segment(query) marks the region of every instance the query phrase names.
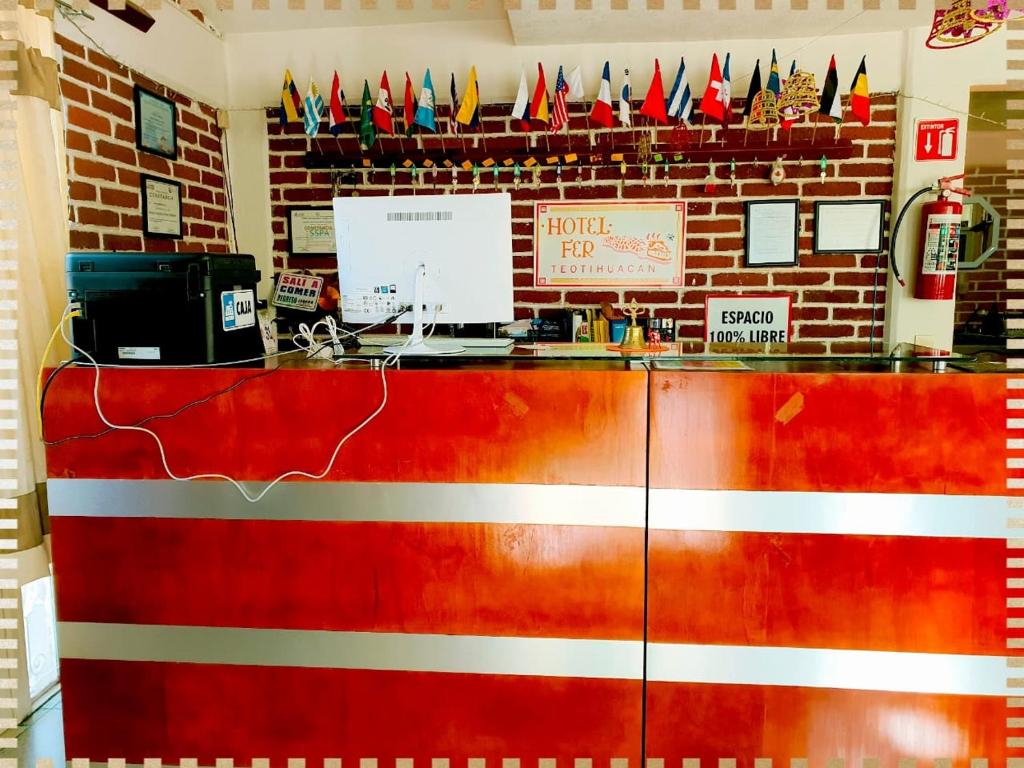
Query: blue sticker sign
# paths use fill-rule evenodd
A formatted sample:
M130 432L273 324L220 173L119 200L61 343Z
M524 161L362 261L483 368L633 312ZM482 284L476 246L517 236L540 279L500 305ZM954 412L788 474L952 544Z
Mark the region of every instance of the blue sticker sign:
M231 331L254 326L256 321L256 312L254 290L241 290L239 291L226 291L221 293L222 326L224 331Z

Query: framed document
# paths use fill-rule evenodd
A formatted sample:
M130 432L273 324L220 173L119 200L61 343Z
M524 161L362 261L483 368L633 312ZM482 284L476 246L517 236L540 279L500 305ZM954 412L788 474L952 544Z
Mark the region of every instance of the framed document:
M140 150L172 159L177 159L176 126L177 109L174 102L135 84L134 92L136 148Z
M143 223L143 234L147 237L169 238L180 239L182 234L181 186L179 182L141 174L140 181L141 202Z
M337 249L335 237L334 212L332 207L295 206L288 209L288 251L294 255L334 255Z
M846 200L841 201L819 201L815 203L814 232L814 253L845 253L876 254L882 252L886 200Z
M747 202L745 206L744 265L748 267L791 266L798 266L799 214L799 199L773 199Z

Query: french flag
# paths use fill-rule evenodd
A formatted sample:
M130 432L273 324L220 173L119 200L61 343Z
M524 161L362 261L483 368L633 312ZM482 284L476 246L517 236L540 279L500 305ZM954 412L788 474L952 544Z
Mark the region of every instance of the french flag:
M598 94L594 102L590 115L591 122L606 128L611 128L613 124L613 111L611 94L610 71L609 61L604 64L603 72Z

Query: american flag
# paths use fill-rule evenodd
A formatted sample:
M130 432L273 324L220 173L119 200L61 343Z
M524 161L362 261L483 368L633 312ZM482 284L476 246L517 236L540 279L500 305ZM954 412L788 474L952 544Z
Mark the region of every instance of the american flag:
M567 98L569 91L568 85L564 77L563 69L560 65L556 82L556 86L554 92L554 103L551 127L551 132L556 133L568 123Z

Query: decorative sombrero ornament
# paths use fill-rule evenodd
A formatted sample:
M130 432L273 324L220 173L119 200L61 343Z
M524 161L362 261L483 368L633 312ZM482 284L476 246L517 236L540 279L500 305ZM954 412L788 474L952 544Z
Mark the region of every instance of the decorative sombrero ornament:
M937 50L960 47L977 42L997 31L1003 25L1003 20L996 19L1003 11L1004 4L990 2L989 9L974 11L971 0L953 0L952 6L947 10L936 10L931 31L925 44L928 48Z
M750 113L746 127L751 130L765 130L779 126L780 122L777 101L774 92L769 90L762 90L753 97Z
M989 0L988 8L972 10L972 15L976 21L986 24L1000 24L1014 19L1018 19L1024 16L1024 10L1015 10L1010 8L1007 0Z
M780 117L790 121L794 121L809 113L817 110L819 106L819 97L813 73L797 70L791 77L786 80L783 91L778 103L778 110Z

